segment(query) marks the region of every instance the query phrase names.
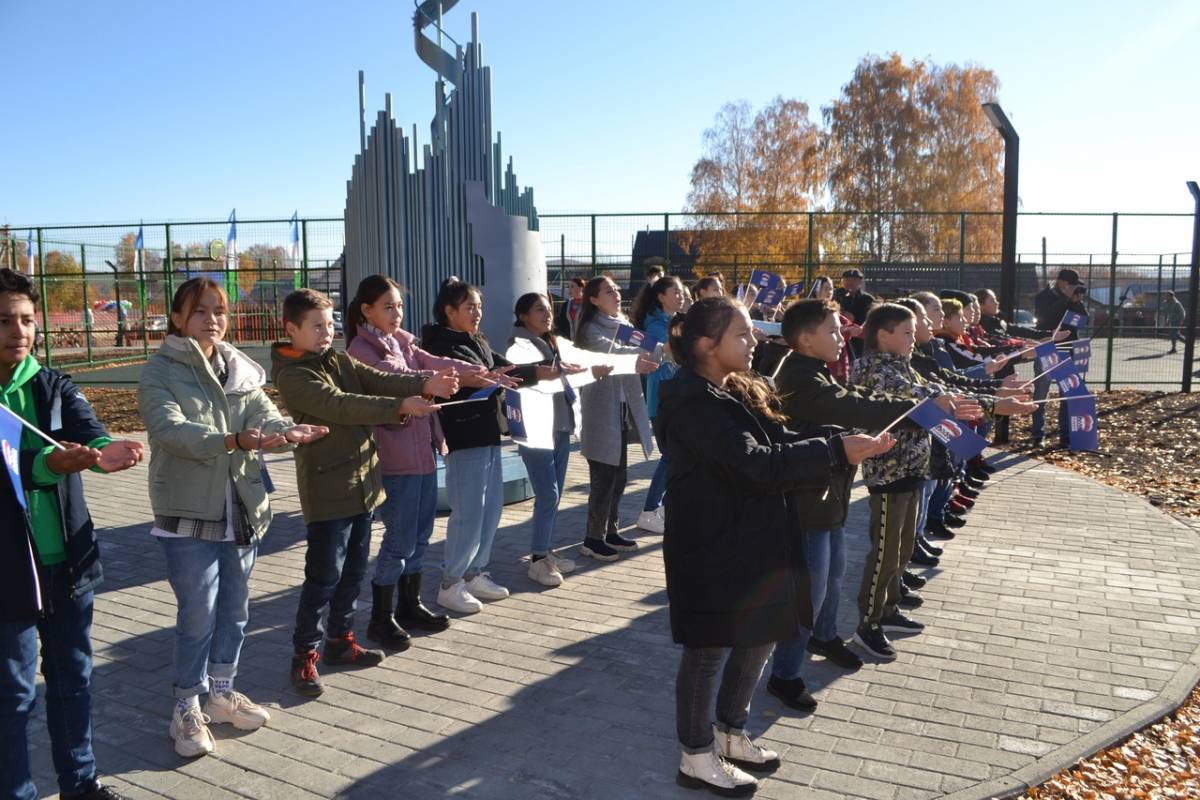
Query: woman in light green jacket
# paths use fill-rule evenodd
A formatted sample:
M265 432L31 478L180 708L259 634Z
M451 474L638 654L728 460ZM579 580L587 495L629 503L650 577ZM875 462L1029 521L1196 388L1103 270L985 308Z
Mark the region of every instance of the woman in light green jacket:
M207 722L229 722L241 730L254 730L269 720L269 713L232 688L249 613L249 580L259 540L270 525L269 480L261 452L315 441L329 431L319 426L297 425L281 415L264 391L265 370L222 339L228 326L227 297L219 284L204 277L182 283L173 298L167 339L144 367L139 388L139 410L147 428L151 449L150 494L154 517L153 533L164 549L168 575L178 606L174 669L175 706L169 731L178 754L186 757L210 754L214 746ZM202 712L198 701L203 693L209 698Z

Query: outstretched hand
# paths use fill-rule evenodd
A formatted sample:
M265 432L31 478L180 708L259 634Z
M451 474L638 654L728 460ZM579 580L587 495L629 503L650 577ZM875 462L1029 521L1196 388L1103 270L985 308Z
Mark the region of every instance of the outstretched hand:
M97 466L107 473L117 472L133 467L142 460L144 452L144 445L140 442L133 440L115 440L101 449Z
M287 442L299 445L304 445L312 443L322 438L329 433L329 428L325 426L321 426L304 424L298 424L290 428L283 434Z
M59 442L64 449L55 449L46 457L46 465L55 473L61 475L76 473L90 468L99 463L102 451L71 442Z
M431 402L420 396L413 396L404 399L400 406L399 413L401 417L410 416L421 417L426 416L439 410L439 406Z
M866 459L885 453L895 445L895 437L890 433L883 433L877 436L872 436L865 434L853 434L842 436L842 442L848 463L855 465L862 463Z
M445 398L449 398L459 391L459 375L453 366L436 373L425 381L423 388L423 394Z

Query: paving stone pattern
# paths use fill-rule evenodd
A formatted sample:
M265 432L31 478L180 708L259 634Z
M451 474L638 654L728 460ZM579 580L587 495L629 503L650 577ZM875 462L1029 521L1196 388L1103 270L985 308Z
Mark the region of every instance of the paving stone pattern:
M215 725L216 755L186 762L176 756L167 736L175 607L159 547L150 536L145 467L115 476L86 475L87 493L101 536L107 580L96 598L95 747L101 771L131 797L216 798L402 797L407 798L665 798L698 796L676 787L673 684L678 655L668 630L660 538L640 532L640 550L611 565L585 561L560 589L541 589L525 577L532 500L505 508L492 571L514 594L439 634L419 636L410 650L366 671L324 671L325 695L311 702L293 694L288 683L291 631L303 569L304 537L290 455L273 459L275 522L260 551L238 687L271 710L271 725L250 734ZM1200 558L1195 531L1129 495L1039 462L1007 457L961 535L948 545L942 569L933 570L918 617L928 624L924 635L898 641L898 661L846 675L817 658L804 674L822 705L809 717L787 713L760 685L749 727L783 754L784 764L758 791L765 798L872 798L898 800L979 794L1010 776L1153 704L1168 681L1187 667L1200 639ZM855 492L848 529L850 557L842 611L843 636L852 632L857 581L865 554L866 496L860 485ZM584 528L587 466L577 452L573 457L555 545L575 544ZM653 466L631 450L631 483L621 510L626 524L636 519ZM36 775L43 794L55 787L40 701L34 743ZM442 516L425 563L430 603L446 526ZM369 587L364 586L357 626L361 636L369 609Z

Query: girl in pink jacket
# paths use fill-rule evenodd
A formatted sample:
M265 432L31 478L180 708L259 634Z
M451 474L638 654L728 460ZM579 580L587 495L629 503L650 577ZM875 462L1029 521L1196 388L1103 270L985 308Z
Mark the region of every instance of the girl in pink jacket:
M437 488L435 451L445 454L443 437L437 414L412 418L400 423L374 427L374 437L382 469L386 499L377 512L386 527L372 580L373 608L367 635L370 640L400 650L407 649L410 637L402 626L438 632L449 627L449 617L432 612L422 604L420 596L423 557L433 530L436 511ZM465 361L431 355L417 346L416 337L401 328L404 306L401 286L384 275L372 275L363 279L348 307L346 324L347 354L372 367L394 373L435 372L454 366L463 385L481 387L501 378Z

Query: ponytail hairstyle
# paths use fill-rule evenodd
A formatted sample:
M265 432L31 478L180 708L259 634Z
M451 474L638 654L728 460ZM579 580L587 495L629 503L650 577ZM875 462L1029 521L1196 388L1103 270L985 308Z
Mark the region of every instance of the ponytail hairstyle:
M445 311L446 306L457 308L473 293L482 296L477 287L461 280L456 276L451 276L442 282L434 303L433 314L437 324L448 327L449 321Z
M670 346L674 359L684 368L695 372L699 364L697 345L700 338L707 338L716 343L725 335L735 318L745 314L744 309L726 296L699 299L685 315L677 315L670 324ZM782 403L778 395L762 377L752 372L735 372L727 376L723 388L754 413L776 423L786 423L786 417L781 413ZM681 326L676 323L683 317Z
M674 276L665 276L650 284L644 285L634 301L630 313L630 320L635 328L643 329L646 318L655 311L662 309L661 296L667 292L672 286L678 287L682 293L683 287L682 281Z
M576 323L575 342L579 343L582 339L583 331L592 320L599 312L598 307L591 300L598 296L607 283L612 281L609 277L602 275L590 279L585 286L581 301L581 309Z
M881 329L889 333L893 332L898 325L906 321L915 321L915 315L910 309L892 302L885 302L873 308L869 313L863 327L863 334L865 342L865 352L871 352L878 351L878 333Z
M519 297L514 308L514 326L525 328L521 316L529 313L539 299L545 300L553 313L553 304L548 295L536 292L530 292ZM548 332L540 337L550 345L554 352L558 353L558 345L553 323L552 323Z
M358 327L366 323L366 317L362 310L362 305L372 305L381 297L393 288L403 296L403 287L391 278L381 274L374 274L366 277L359 284L355 295L349 304L345 318L345 341L347 345L356 337Z

